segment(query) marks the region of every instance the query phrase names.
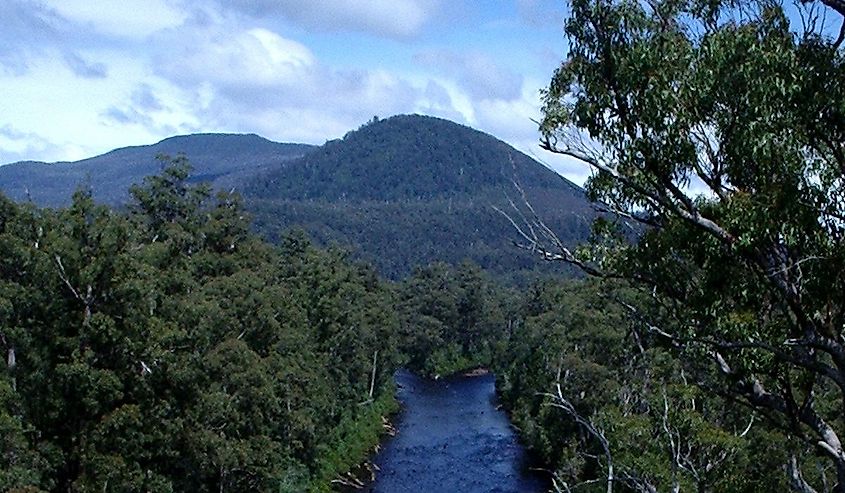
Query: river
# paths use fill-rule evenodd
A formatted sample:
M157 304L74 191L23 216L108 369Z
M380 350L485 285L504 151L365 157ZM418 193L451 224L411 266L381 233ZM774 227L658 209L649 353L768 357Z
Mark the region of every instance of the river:
M373 460L379 469L375 482L362 491L377 493L425 492L430 493L537 493L547 491L549 486L541 478L526 471L525 451L521 447L505 413L497 408L494 376L490 374L472 377L454 377L433 381L420 378L406 371L399 371L396 375L398 397L404 408L397 421L397 435L385 443L381 451Z

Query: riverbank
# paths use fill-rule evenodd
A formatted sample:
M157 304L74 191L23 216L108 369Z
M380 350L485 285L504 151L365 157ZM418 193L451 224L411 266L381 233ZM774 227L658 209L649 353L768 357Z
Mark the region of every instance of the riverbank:
M389 435L388 430L392 427L387 419L400 411L400 404L396 397L396 388L392 385L382 391L378 398L372 402L363 405L361 411L355 419L348 419L341 422L327 442L331 445L321 451L322 460L318 470L307 490L310 493L329 493L347 488L351 491L359 489L374 478L370 458L380 450L382 440Z
M479 367L474 369L465 371L461 373L462 376L467 377L477 377L486 375L490 374L490 370L485 367Z

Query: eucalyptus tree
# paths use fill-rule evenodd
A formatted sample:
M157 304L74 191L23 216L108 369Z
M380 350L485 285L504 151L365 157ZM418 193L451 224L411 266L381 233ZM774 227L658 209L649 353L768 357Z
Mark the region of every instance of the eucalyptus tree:
M524 228L527 245L551 259L576 263L594 275L627 278L652 299L646 305L626 305L646 329L641 335L672 350L704 389L742 404L787 434L792 444L786 467L793 488L802 492L821 488L845 492L845 289L845 98L844 3L834 0L786 5L771 1L632 0L572 0L565 30L570 50L544 94L542 146L586 163L595 170L587 185L591 197L621 218L643 224L634 242L623 241L618 229L599 223L593 247L570 252L547 227ZM814 478L801 465L803 449L825 458L836 479Z

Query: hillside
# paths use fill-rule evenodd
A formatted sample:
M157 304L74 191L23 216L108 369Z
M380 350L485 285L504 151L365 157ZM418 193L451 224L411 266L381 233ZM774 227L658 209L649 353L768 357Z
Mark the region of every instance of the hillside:
M355 131L350 132L342 139L330 141L301 159L297 166L279 170L256 182L250 192L256 196L335 201L396 201L473 196L481 189L511 187L515 177L525 187L540 187L564 190L580 197L581 193L578 188L524 154L490 135L443 119L414 115L400 115L383 120L374 120Z
M515 181L523 187L531 201L566 242L573 243L586 239L595 214L581 189L505 143L485 133L445 120L431 117L402 115L373 121L335 141L331 141L289 165L268 173L244 188L248 207L255 215L257 229L274 241L290 226L300 226L321 242L351 245L389 277L402 278L416 266L439 260L456 263L468 258L499 275L526 275L538 265L535 257L512 248L513 228L492 206L508 207L508 197L518 199Z
M396 279L406 276L417 266L440 260L456 264L468 258L498 275L520 279L530 275L540 265L536 258L511 246L516 232L492 206L508 207L508 198L520 199L514 183L519 183L553 229L570 245L586 239L594 213L582 190L511 146L485 133L443 119L406 114L371 122L320 147L272 142L255 135L206 134L172 137L154 145L123 148L79 162L50 164L25 162L0 167L0 189L14 200L30 200L45 206L66 205L77 186L90 186L97 201L115 205L126 202L130 185L161 169L155 155L185 153L195 168L192 181L210 181L216 188L241 190L258 232L275 242L289 229L303 229L322 245L338 244L376 266L383 275Z
M162 165L155 157L160 154L175 155L179 153L187 154L194 168L194 180L210 182L220 189L238 186L248 177L259 175L270 166L275 167L307 152L312 146L301 144L285 144L273 142L256 135L226 134L197 134L168 138L152 145L136 146L117 149L102 155L74 162L47 163L28 161L0 166L0 190L16 201L31 200L41 206L56 206L67 205L74 190L81 186L90 187L97 201L117 206L127 200L129 186L160 170Z

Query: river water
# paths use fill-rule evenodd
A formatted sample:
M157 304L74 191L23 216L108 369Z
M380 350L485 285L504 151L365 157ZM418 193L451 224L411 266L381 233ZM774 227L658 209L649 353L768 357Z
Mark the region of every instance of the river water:
M526 471L526 457L505 413L497 409L494 376L490 374L472 377L455 377L434 381L420 378L406 371L399 371L396 375L399 399L404 406L396 424L399 433L384 444L382 450L373 460L379 469L375 482L363 490L368 492L389 493L415 492L438 493L537 493L547 491L549 486L541 478Z

